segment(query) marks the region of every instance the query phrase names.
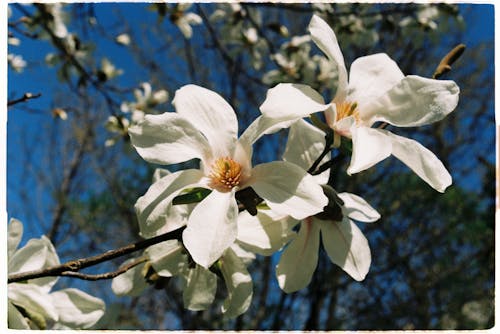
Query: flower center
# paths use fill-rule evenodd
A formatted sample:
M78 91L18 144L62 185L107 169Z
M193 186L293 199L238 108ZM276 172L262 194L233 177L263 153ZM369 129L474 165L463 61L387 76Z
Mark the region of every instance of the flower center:
M211 166L211 170L209 174L209 178L211 179L211 185L212 187L222 191L227 191L239 185L241 180L242 168L240 164L232 159L228 157L218 158Z
M357 103L355 102L336 102L336 117L335 122L337 122L347 117L352 116L353 116L357 124L360 120L359 116L359 112L357 108Z

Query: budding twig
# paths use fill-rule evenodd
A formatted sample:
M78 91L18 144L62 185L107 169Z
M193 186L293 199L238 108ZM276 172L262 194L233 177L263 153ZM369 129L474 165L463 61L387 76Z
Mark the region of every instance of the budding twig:
M144 249L150 246L164 241L176 239L180 240L184 227L171 232L166 233L155 237L127 245L123 247L108 251L98 255L70 261L60 265L38 270L28 272L9 275L8 279L8 283L13 283L38 278L52 276L63 276L63 273L66 272L65 276L72 276L80 278L86 275L75 273L80 270L125 255ZM68 273L72 271L72 275Z
M107 279L111 279L118 276L123 273L138 265L147 261L149 259L145 256L141 256L143 257L138 258L132 262L122 266L115 271L106 273L93 275L91 274L87 274L71 271L66 271L61 273L60 276L65 276L77 278L85 280L89 280L93 281Z
M37 98L41 96L41 93L35 93L37 94L29 93L30 92L26 93L21 97L17 99L8 101L7 104L8 108L9 107L18 103L24 102L29 100Z
M464 44L460 44L455 47L444 57L443 57L441 61L437 67L433 75L433 79L436 79L440 77L451 70L451 66L463 53L466 47Z

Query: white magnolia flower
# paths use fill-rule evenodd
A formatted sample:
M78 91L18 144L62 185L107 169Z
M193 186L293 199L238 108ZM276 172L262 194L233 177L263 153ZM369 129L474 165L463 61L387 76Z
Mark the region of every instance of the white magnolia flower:
M394 134L386 130L370 127L376 122L385 122L396 126L410 127L428 124L441 120L455 108L458 102L459 88L452 80L435 80L413 75L404 76L397 64L385 54L377 54L359 58L352 63L349 80L342 53L333 30L319 17L313 16L309 28L313 40L337 68L338 74L337 92L333 100L326 104L320 94L308 86L297 84L280 84L268 91L267 97L260 109L264 117L276 121L284 117L288 119L293 115L298 119L319 111L324 111L328 125L334 130L338 144L341 135L352 139L353 149L351 162L347 172L353 174L369 168L392 154L408 166L419 176L436 190L443 192L451 183L451 177L442 163L434 154L417 142Z
M130 44L131 40L130 36L128 34L124 33L122 33L115 37L115 41L119 44L127 46Z
M22 283L8 283L8 318L9 328L22 329L44 329L51 325L55 327L78 328L90 328L101 318L104 313L105 306L102 300L87 294L77 289L71 288L50 292L59 277L47 277L43 278L32 279ZM24 247L17 249L23 235L23 226L21 222L15 219L11 219L8 229L8 273L13 274L42 269L60 264L59 259L53 246L49 239L43 236L39 239L31 239Z
M221 96L207 89L193 85L187 85L177 91L173 102L177 113L168 112L160 115L146 115L143 122L129 129L132 142L138 153L146 160L152 163L167 165L179 163L196 158L200 159L200 169L192 169L182 170L165 176L152 184L144 196L137 200L136 209L141 224L161 227L168 218L167 213L173 199L184 190L196 187L211 189L210 194L197 204L189 215L187 227L183 232L183 241L194 261L206 268L213 264L234 241L237 235L237 226L238 208L235 196L236 191L251 186L259 196L264 199L269 207L279 213L288 214L297 219L301 219L321 211L328 201L321 188L310 175L296 165L284 161L266 163L251 167L252 144L264 134L271 133L290 124L289 120L270 121L259 118L237 139L238 123L234 110Z
M153 91L151 85L147 82L141 83L141 84L139 89L134 89L134 96L136 100L135 102L126 102L122 103L121 107L121 111L125 113L131 113L131 117L132 123L137 123L143 119L145 114L153 112L154 108L159 104L165 103L168 99L169 95L167 91L163 89L157 91Z
M23 58L21 55L18 55L10 53L7 56L8 64L17 72L22 72L26 66L28 64L27 63Z
M192 4L190 3L181 3L176 5L171 15L171 19L173 23L177 25L177 26L181 31L184 37L188 39L192 37L192 29L191 25L198 25L202 23L202 18L198 15L194 13L190 12L185 12L190 8Z

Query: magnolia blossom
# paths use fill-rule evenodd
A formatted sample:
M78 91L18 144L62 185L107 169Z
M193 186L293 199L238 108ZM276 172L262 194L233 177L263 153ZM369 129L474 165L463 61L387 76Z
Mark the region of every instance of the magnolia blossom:
M281 161L266 163L252 167L252 144L264 134L270 133L291 123L285 118L275 122L259 118L237 139L238 123L234 110L221 96L207 89L193 85L186 85L176 92L173 102L177 112L169 112L158 115L146 115L143 121L129 129L132 143L140 155L149 162L164 165L176 164L196 158L200 159L200 169L186 169L164 176L150 186L145 195L138 199L135 207L141 224L160 228L168 218L168 210L174 198L184 191L198 187L212 191L196 205L189 215L186 228L183 232L183 242L195 262L206 268L210 267L236 239L237 229L238 206L235 196L236 191L250 187L276 212L290 215L298 220L321 211L328 201L321 188L306 171L294 164Z
M151 266L158 278L166 278L179 277L182 282L184 308L194 311L207 309L214 301L217 288L217 276L209 270L199 265L189 266L186 250L178 240L169 240L147 248L145 252L148 262L134 267L123 274L113 279L112 284L112 289L114 293L120 296L126 295L139 296L148 285L146 280L151 280L151 277L146 277L148 271L146 266ZM251 277L246 268L249 263L255 258L254 254L242 249L238 240L224 251L219 260L219 268L222 274L228 293L221 310L225 317L232 318L244 313L250 305L253 293L253 285ZM164 222L164 226L159 230L168 231L187 224L190 211L195 207L192 205L172 205L168 211L169 220ZM157 169L154 175L154 181L170 174L167 170ZM245 219L238 219L238 231L245 230L244 226L240 229L240 222L244 223ZM126 260L125 264L129 264L137 259ZM142 231L147 231L147 226L140 226ZM252 239L247 234L246 240ZM248 213L244 211L239 216Z
M285 249L277 266L276 271L279 285L286 292L298 291L308 285L317 266L320 236L326 252L331 261L340 267L354 279L360 281L364 279L369 270L371 262L371 254L368 242L361 231L352 220L369 223L378 220L381 215L359 196L348 193L339 193L338 196L343 203L341 207L343 217L339 222L333 219L325 220L313 216L302 219L298 234ZM291 126L286 149L283 158L287 161L303 166L310 166L324 148L324 133L305 121L301 120ZM326 183L328 175L321 174L316 176L321 183Z
M435 80L413 75L404 76L396 63L383 53L358 58L352 63L349 79L342 54L333 30L319 17L313 16L309 28L313 41L327 56L331 63L337 67L338 81L336 95L330 103L325 103L321 95L308 86L297 84L280 84L268 91L267 97L260 109L265 117L276 121L285 117L289 120L292 114L298 119L319 111L324 111L327 123L335 132L337 146L341 136L352 139L353 151L350 165L347 171L349 175L369 168L392 154L410 168L426 182L438 191L443 192L451 183L451 176L441 162L434 154L417 142L394 134L386 130L371 127L377 122L385 122L395 126L410 127L428 124L441 120L455 108L458 102L459 88L452 80Z
M188 39L192 37L192 29L191 25L198 25L202 23L202 18L198 15L194 13L190 12L185 12L190 8L192 4L190 3L180 3L176 4L171 15L171 19L174 24L176 24L181 31L184 37Z
M57 281L59 277L46 277L35 279L31 279L26 282L8 284L8 318L9 328L22 329L44 329L51 325L55 328L90 328L103 316L105 307L103 301L74 288L65 289L51 292L52 288ZM39 239L31 239L24 247L17 249L23 235L23 226L21 222L12 218L8 226L8 273L13 274L42 269L60 264L59 259L53 246L49 239L43 236Z

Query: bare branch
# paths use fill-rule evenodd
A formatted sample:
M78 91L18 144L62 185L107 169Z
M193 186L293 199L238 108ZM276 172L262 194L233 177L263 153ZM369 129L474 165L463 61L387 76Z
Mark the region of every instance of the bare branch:
M38 278L52 276L62 276L62 273L76 272L82 269L96 265L146 248L150 246L167 240L180 239L184 228L181 228L174 231L170 232L148 239L127 245L123 247L108 251L98 255L70 261L60 265L38 270L28 272L9 275L8 279L8 283L13 283Z
M7 104L8 107L20 103L25 102L32 99L39 98L41 95L41 93L35 93L37 94L29 93L30 92L26 93L21 97L17 99L8 101Z
M86 274L72 271L62 272L60 276L65 276L77 278L85 280L95 281L98 280L111 279L118 276L136 266L147 261L149 259L145 256L141 256L143 257L138 258L132 262L126 265L121 266L120 268L115 271L106 273L93 275L91 274Z

